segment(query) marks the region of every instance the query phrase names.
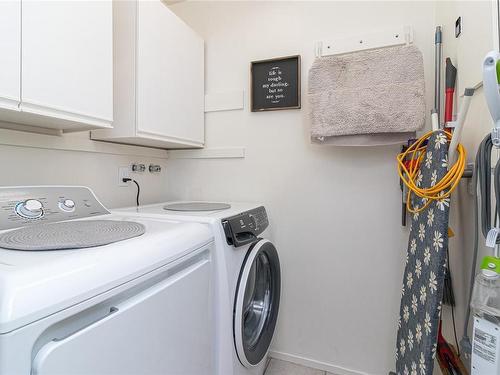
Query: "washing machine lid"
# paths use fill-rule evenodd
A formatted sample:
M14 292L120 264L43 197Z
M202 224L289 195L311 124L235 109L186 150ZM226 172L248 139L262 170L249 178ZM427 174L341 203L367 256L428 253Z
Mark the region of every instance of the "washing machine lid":
M193 201L191 202L177 202L169 203L164 206L164 209L168 211L185 211L189 212L198 211L217 211L230 209L231 205L227 203L211 202L207 202Z
M152 271L157 268L184 257L188 259L190 253L213 241L213 236L207 226L195 223L181 223L173 221L148 219L121 215L110 214L86 219L71 221L75 223L89 220L134 222L144 227L145 231L143 235L110 244L82 249L72 249L53 251L20 251L0 248L0 324L0 334L9 332L102 293ZM1 235L12 230L0 231Z
M226 202L231 207L223 210L203 211L182 211L166 210L165 205L176 205L188 203L190 204L193 202L181 201L173 201L171 202L165 202L157 204L144 205L139 207L130 207L115 209L111 211L115 213L132 214L135 216L162 218L183 221L191 221L209 223L216 223L220 226L220 220L232 216L263 206L259 203L245 202ZM199 203L208 203L206 202L196 202Z

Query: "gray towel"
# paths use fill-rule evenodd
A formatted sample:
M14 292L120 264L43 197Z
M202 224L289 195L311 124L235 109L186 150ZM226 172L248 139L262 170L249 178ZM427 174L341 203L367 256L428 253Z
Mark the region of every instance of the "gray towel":
M321 57L315 60L309 72L309 98L311 106L311 136L314 141L328 137L342 136L414 132L424 127L425 115L425 86L422 54L415 46L399 46L387 48L363 51L341 55Z

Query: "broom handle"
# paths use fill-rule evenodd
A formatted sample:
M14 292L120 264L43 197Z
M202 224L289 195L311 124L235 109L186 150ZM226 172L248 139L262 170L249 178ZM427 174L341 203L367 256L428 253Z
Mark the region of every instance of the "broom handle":
M435 88L434 99L434 107L436 110L438 117L438 123L440 118L441 106L441 77L442 43L442 35L441 26L437 26L435 34Z

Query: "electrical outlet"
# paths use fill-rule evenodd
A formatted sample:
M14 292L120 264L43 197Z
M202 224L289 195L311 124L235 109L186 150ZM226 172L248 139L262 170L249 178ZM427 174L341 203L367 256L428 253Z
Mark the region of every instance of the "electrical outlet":
M118 176L119 177L118 182L118 186L123 187L127 187L128 185L128 183L123 181L124 178L130 178L130 172L129 167L119 167Z

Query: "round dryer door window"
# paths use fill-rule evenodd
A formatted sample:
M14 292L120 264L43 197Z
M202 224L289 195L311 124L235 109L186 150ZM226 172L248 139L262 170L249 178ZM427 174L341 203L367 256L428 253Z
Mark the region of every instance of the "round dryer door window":
M275 247L270 241L261 239L253 244L248 251L239 276L235 299L233 327L236 351L240 361L245 367L257 366L265 357L269 348L275 329L279 307L281 287L281 278L279 258Z

